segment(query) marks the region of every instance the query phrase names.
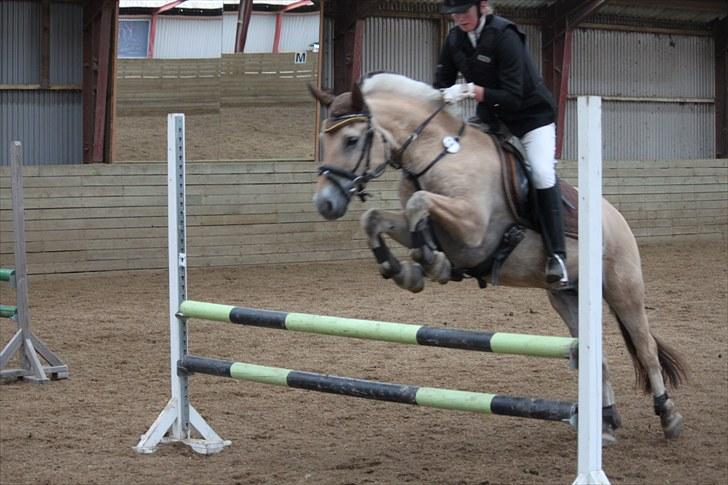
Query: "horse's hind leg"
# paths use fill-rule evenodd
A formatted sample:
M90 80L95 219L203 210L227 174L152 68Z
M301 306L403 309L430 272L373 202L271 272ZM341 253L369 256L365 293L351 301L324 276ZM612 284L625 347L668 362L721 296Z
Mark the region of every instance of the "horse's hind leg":
M602 366L602 441L605 445L610 444L616 441L615 431L621 426L621 418L617 410L615 403L615 395L609 377L609 371L605 355L603 355ZM573 290L563 290L561 291L552 291L548 292L549 300L553 307L565 322L569 330L572 337L578 337L578 293Z
M644 307L644 288L638 253L635 245L633 254L622 254L615 258L605 259L604 282L604 297L614 313L634 364L637 381L645 391L653 393L655 413L660 416L663 432L666 438L676 438L681 434L683 427L683 418L677 410L674 402L666 392L665 379L675 387L681 383L686 377L685 365L679 355L652 335L650 331L647 317Z
M404 213L385 211L378 209L370 209L361 216L361 225L367 236L368 245L374 254L379 266L379 271L385 279L391 278L402 288L416 293L422 290L424 286L424 271L419 264L408 261L400 262L391 252L382 238L382 234L386 234L404 246L411 247L411 239Z

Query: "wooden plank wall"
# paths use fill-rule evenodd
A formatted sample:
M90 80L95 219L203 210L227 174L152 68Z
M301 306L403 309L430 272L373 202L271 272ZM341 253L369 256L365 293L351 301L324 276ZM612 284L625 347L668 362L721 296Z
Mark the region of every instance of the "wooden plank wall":
M198 113L220 112L220 59L118 59L117 64L117 88L116 93L117 113L122 116L127 115L144 115L173 112Z
M318 53L306 52L306 63L300 64L294 63L296 53L226 54L220 59L119 59L117 70L117 112L120 116L131 115L146 115L171 112L202 113L218 112L221 107L232 106L309 102L311 98L307 90L307 83L315 82L318 68Z
M398 206L396 190L397 172L389 171L371 186L374 197L365 205L356 200L343 221L324 221L315 211L311 202L315 178L314 161L307 160L254 162L189 162L188 167L188 240L189 264L193 267L208 266L325 261L367 258L371 257L359 229L358 218L365 208L375 206L392 209ZM166 268L166 163L122 163L112 165L25 166L26 233L29 273L35 274ZM663 162L606 162L604 170L604 195L624 213L642 244L675 240L728 239L728 171L725 160L692 160ZM9 167L0 167L0 266L14 266ZM566 179L575 183L576 162L562 162L558 171Z
M222 58L222 89L221 106L238 106L277 103L290 103L309 102L311 97L307 89L307 83L315 83L318 70L318 54L309 51L306 55L306 63L300 64L294 63L294 53L260 54L224 54Z

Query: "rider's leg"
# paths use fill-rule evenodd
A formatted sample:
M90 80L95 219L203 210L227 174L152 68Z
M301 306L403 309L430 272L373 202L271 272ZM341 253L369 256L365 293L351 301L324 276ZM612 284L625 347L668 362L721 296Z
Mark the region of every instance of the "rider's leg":
M545 274L547 284L553 288L567 287L569 282L566 266L566 250L562 209L561 195L555 172L555 124L552 123L526 133L521 139L526 154L526 158L536 190L536 203L547 260Z

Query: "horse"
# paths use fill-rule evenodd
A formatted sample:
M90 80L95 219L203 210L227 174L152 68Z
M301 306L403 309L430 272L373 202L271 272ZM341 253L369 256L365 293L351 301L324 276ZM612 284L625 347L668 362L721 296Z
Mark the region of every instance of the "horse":
M319 214L329 221L343 217L352 198L367 199L366 184L389 168L400 170L399 195L402 210L393 212L370 207L361 217L361 225L382 276L393 280L399 287L414 292L422 291L426 277L443 285L473 273L483 283L484 274L507 286L544 288L555 311L561 316L573 337L578 337L578 294L575 286L558 290L549 289L544 280L545 254L538 228L526 223L514 212L501 159L503 149L497 138L463 122L452 107L443 103L440 91L404 76L388 73L378 73L364 77L351 91L336 96L311 86L311 95L329 109L329 118L323 122L321 133L322 158L313 201ZM637 385L653 396L654 411L659 417L665 439L677 438L683 430L683 419L666 389L666 382L675 388L688 379L683 358L651 333L645 309L645 292L639 251L634 235L622 215L604 198L602 202L603 234L603 298L615 316L634 366ZM614 442L621 423L605 357L603 364L602 438L605 445ZM567 237L567 267L569 275L578 275L578 240ZM410 260L399 261L388 248L384 235L409 249ZM577 192L562 181L562 190Z

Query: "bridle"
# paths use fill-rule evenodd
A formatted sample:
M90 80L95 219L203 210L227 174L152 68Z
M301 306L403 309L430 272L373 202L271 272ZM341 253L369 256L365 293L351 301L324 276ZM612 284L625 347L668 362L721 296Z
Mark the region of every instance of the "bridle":
M371 152L375 131L372 121L371 113L366 109L361 112L334 117L326 120L324 126L323 133L332 133L352 123L365 121L367 125L363 147L356 165L351 171L329 165L320 165L319 170L319 175L323 175L339 189L349 201L354 196L358 196L363 203L371 195L365 190L368 182L381 176L389 165L395 169L402 169L402 158L404 153L419 136L428 124L445 108L444 102L418 126L407 138L398 149L390 148L387 140L381 130L376 130L381 138L385 154L384 161L371 170ZM406 171L407 176L418 186L417 179L425 173L449 152L446 147L424 170L416 174ZM457 141L464 131L465 124L464 122L456 138ZM363 171L358 172L363 165Z

